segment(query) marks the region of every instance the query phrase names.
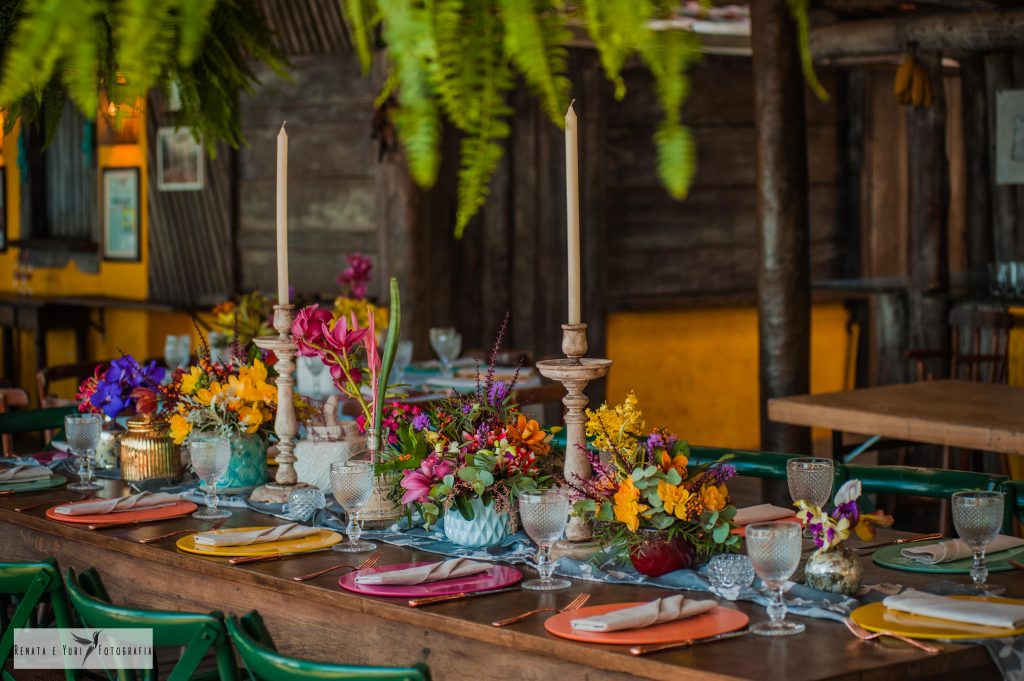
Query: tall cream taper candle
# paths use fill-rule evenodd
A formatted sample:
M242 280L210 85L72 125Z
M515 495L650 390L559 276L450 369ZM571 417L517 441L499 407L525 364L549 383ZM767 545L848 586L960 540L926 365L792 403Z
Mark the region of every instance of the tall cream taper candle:
M577 125L577 118L571 102L565 117L566 179L568 290L568 324L577 324L581 323L580 272L579 193Z
M277 137L277 196L276 213L277 249L278 305L288 305L290 301L289 288L287 229L287 170L288 138L284 122Z

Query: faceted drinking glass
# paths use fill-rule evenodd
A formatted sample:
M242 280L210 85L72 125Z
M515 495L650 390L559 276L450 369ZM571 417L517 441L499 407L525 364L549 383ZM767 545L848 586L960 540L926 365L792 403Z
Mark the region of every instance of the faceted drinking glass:
M832 491L834 472L834 462L829 459L810 457L789 459L787 466L787 480L789 492L794 502L801 500L822 508L830 501Z
M747 527L745 533L747 553L755 571L770 591L771 602L767 608L770 621L761 622L751 627L753 633L766 636L781 636L802 633L805 629L805 624L785 621L786 607L783 598L783 588L786 581L795 571L800 564L802 546L800 526L789 522L758 523Z
M995 590L987 586L988 571L985 565L985 549L998 535L1003 522L1004 496L1000 491L962 491L952 494L952 514L955 528L959 537L973 552L974 559L971 571L971 576L975 587L983 594L995 593Z
M737 554L720 554L712 557L707 568L707 574L713 593L729 600L736 600L742 589L752 586L755 576L754 569L748 556Z
M570 508L569 497L559 489L543 490L527 491L519 494L519 506L520 520L527 535L538 545L537 564L539 579L528 581L522 584L522 588L530 590L549 591L568 588L571 584L568 580L552 578L554 566L550 558L551 546L562 537L568 522Z
M394 368L399 379L403 377L406 369L412 361L413 351L413 343L409 340L401 340L398 344L394 361Z
M454 327L437 327L429 329L431 346L438 355L442 366L442 375L446 378L453 378L452 363L458 356L461 351L462 343L461 336Z
M92 481L92 458L99 443L102 431L103 419L101 414L89 413L80 413L65 416L65 433L71 452L78 456L78 473L80 480L67 486L68 490L79 491L100 490L102 486Z
M376 545L372 542L360 541L361 529L359 522L359 512L366 504L371 496L374 473L374 466L371 460L351 460L331 463L330 470L331 486L335 499L345 511L348 519L346 530L348 540L333 547L335 551L346 552L363 552L376 549Z
M287 503L282 508L282 513L294 520L305 522L311 519L317 510L324 508L325 504L324 494L322 490L315 488L304 488L291 493Z
M201 436L193 439L188 445L191 463L196 474L205 484L205 499L206 507L193 513L193 517L206 520L211 520L230 517L232 513L225 509L218 509L218 502L216 488L216 482L226 471L229 465L231 454L230 443L227 438L219 436Z

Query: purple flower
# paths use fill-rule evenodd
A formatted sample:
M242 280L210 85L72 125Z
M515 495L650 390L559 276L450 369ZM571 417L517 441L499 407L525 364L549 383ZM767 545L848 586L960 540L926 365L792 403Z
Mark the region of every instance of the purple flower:
M507 384L502 381L497 381L492 383L488 391L488 401L491 406L498 406L509 395L509 389Z
M463 414L467 414L467 415L471 413L473 409L473 407L472 403L468 403L463 404L461 409L463 413Z
M647 446L649 449L662 448L666 447L665 441L661 433L655 431L650 434L647 439Z
M425 413L420 413L412 419L413 430L420 431L426 430L430 425L429 416Z
M150 387L161 382L165 374L165 370L152 361L143 368L130 354L112 361L110 366L96 385L95 391L88 399L90 405L111 418L116 418L123 410L134 408L136 400L131 393L138 387Z

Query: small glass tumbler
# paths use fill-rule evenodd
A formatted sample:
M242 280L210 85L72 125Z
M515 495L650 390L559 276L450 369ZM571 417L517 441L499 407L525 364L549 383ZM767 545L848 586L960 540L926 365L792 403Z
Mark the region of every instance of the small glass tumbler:
M282 513L286 515L293 520L307 522L312 518L316 511L325 507L325 496L323 491L317 488L304 488L290 494L288 501L282 508Z
M102 489L101 485L93 482L92 458L99 443L102 432L103 418L101 414L93 413L78 413L65 416L65 432L70 451L78 457L78 468L79 482L68 484L67 489L74 491L89 491Z
M707 570L707 574L713 593L729 600L737 600L742 589L750 587L755 579L755 571L748 556L737 554L720 554L711 558Z
M952 494L952 512L953 520L958 536L973 551L973 564L970 572L974 586L982 594L993 594L1004 590L1000 587L991 587L987 585L988 570L985 564L985 552L987 547L998 535L1004 519L1004 494L996 491L963 491Z
M330 465L330 477L332 490L336 501L345 511L348 518L346 532L348 540L333 547L335 551L351 553L375 550L376 546L373 542L360 541L361 531L359 512L371 497L374 472L374 465L372 461L362 460L349 460L345 462L335 462Z
M769 621L759 623L751 627L752 633L767 636L782 636L802 633L805 629L805 624L785 621L786 609L783 594L784 583L793 575L800 563L802 546L800 526L790 522L758 523L747 527L745 533L747 552L754 570L770 591L771 601L767 608Z
M524 531L538 545L537 564L539 579L524 582L521 588L529 590L550 591L568 588L572 584L568 580L552 578L554 566L550 558L551 547L557 541L562 538L567 525L570 510L569 497L559 489L546 490L527 491L519 494L519 514Z

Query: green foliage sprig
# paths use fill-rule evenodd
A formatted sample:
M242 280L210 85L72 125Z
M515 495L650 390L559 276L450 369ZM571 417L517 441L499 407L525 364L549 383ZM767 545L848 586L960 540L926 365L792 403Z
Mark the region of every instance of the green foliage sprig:
M55 130L68 97L89 120L96 117L102 91L119 112L129 110L155 86L166 92L174 85L178 89L182 106L179 123L191 127L212 155L219 140L237 147L242 141L238 100L240 93L250 91L257 82L251 60L264 62L280 75L286 75L284 54L272 43L273 33L253 0L42 0L0 0L0 106L6 114L5 133L20 119L31 122L43 115L48 137Z

